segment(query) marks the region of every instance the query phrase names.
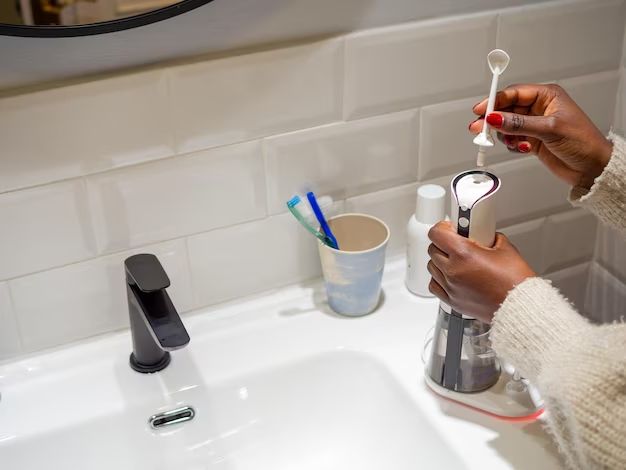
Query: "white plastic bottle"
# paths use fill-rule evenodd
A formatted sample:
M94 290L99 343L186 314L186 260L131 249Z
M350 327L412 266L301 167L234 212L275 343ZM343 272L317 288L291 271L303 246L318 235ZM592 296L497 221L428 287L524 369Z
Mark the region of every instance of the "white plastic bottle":
M445 218L445 208L446 192L444 188L438 185L427 184L419 187L417 191L416 211L409 219L407 227L407 266L405 283L409 291L417 295L425 297L432 297L428 287L431 277L427 269L427 264L430 258L427 251L430 244L428 233L431 227Z

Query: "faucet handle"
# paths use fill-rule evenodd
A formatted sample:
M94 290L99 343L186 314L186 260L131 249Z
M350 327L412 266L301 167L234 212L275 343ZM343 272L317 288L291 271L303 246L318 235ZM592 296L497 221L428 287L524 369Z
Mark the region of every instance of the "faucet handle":
M170 281L167 275L157 257L152 254L138 254L130 257L125 260L126 279L129 285L136 285L140 291L147 293L158 291L166 288L170 286Z

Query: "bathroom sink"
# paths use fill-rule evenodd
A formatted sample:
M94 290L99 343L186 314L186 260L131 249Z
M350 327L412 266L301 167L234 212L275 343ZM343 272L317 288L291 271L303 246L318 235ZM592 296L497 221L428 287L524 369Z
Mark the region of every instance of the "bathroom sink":
M424 336L435 320L437 301L415 298L402 285L403 265L391 265L384 278L385 300L379 311L362 318L344 318L333 314L325 304L320 283L292 287L274 294L203 311L183 318L192 340L186 349L173 352L171 365L156 374L139 374L129 367L130 338L127 331L0 365L0 467L4 470L66 469L167 470L228 469L239 470L351 470L560 468L553 445L537 423L505 423L434 396L424 384L420 354ZM192 420L153 429L148 422L150 416L187 406L196 410Z
M439 461L443 468L463 468L462 462L448 450L445 442L432 432L427 420L384 365L362 353L332 352L229 381L221 385L195 387L186 394L185 401L197 411L194 420L154 430L150 428L140 406L25 439L6 440L0 444L0 454L4 463L21 470L51 468L128 469L286 469L415 469L420 461Z

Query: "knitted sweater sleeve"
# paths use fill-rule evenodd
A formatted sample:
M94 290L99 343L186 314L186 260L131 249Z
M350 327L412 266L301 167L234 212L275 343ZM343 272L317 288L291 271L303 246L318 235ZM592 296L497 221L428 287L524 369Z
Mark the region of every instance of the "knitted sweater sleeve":
M576 312L572 305L545 279L531 278L514 287L494 316L491 337L493 346L498 355L513 365L538 388L544 400L547 411L547 426L558 445L569 467L580 469L626 469L626 322L607 325L593 325ZM585 207L597 215L603 222L626 233L626 143L618 136L611 134L610 138L614 144L612 158L602 174L595 181L591 189L573 188L570 199L573 204Z
M613 143L613 150L611 158L603 172L595 181L591 189L575 187L570 191L570 201L573 205L583 207L591 211L606 224L619 230L626 234L626 143L623 138L611 132L609 138Z
M492 344L497 354L515 367L536 386L544 399L548 429L557 443L569 467L579 469L626 469L626 324L593 325L576 312L569 302L546 280L531 277L513 289L495 315L491 333Z

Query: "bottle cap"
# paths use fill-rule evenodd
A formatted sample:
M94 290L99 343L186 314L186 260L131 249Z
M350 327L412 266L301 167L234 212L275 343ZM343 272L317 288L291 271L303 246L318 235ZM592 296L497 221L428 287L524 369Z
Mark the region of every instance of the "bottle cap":
M415 216L418 222L430 225L432 225L444 219L445 215L445 207L446 191L442 186L432 184L421 185L417 190L417 196Z

